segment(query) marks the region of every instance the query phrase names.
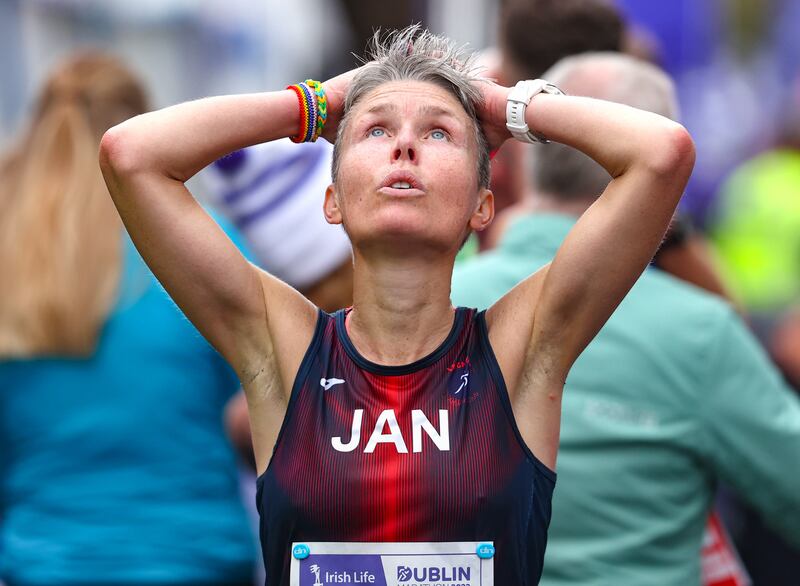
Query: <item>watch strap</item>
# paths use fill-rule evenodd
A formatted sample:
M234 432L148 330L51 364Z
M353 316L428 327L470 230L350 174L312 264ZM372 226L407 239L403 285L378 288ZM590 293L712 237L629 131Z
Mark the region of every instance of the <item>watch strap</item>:
M506 115L506 126L514 138L523 142L535 144L550 142L544 135L531 130L525 120L525 114L527 107L534 96L540 93L546 93L554 95L563 95L562 91L554 85L541 79L519 81L512 89L507 98Z

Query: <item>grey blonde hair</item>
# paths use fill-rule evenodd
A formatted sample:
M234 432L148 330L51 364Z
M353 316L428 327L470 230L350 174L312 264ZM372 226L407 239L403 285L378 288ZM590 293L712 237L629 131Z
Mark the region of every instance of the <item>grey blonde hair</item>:
M404 29L383 34L379 31L373 36L363 65L351 82L346 95L342 120L339 126L333 154L332 175L334 182L338 178L342 141L350 121L349 112L366 95L384 83L399 81L417 81L435 84L451 93L459 102L472 121L478 150L478 186L482 188L489 186L489 145L477 117L477 108L482 102L482 94L473 82L484 79L478 76L477 55L444 36L437 36L417 25L413 25Z
M679 116L675 87L670 77L656 66L628 55L610 52L594 52L564 58L548 70L542 77L573 95L581 95L615 102L652 112L676 121ZM562 201L576 200L599 196L611 180L606 170L586 155L575 149L559 144L551 144L532 153L533 184L537 191Z

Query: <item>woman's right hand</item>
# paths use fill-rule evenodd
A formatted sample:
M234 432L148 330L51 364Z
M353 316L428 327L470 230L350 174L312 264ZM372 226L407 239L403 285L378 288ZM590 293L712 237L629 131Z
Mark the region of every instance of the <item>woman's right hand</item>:
M345 98L351 81L360 68L356 68L325 81L323 85L327 99L327 120L321 136L332 144L336 141L338 126L341 120L343 113Z

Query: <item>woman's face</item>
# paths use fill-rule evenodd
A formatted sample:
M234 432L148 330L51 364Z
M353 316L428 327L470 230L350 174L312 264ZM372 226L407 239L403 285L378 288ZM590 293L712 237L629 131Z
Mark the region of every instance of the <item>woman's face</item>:
M348 126L342 139L338 179L326 192L325 212L329 222L344 224L354 246L362 250L377 246L407 252L414 248L455 252L470 229L481 230L489 224L493 215L492 193L478 187L477 166L478 150L473 123L456 98L444 89L428 82L386 82L362 98L349 113Z

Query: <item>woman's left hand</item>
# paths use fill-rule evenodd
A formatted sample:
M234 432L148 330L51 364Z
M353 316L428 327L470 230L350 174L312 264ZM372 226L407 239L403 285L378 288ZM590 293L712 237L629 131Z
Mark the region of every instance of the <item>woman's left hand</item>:
M488 141L491 150L498 149L504 141L512 137L506 126L506 101L511 89L489 81L481 81L476 83L484 98L483 104L478 107L477 115Z

